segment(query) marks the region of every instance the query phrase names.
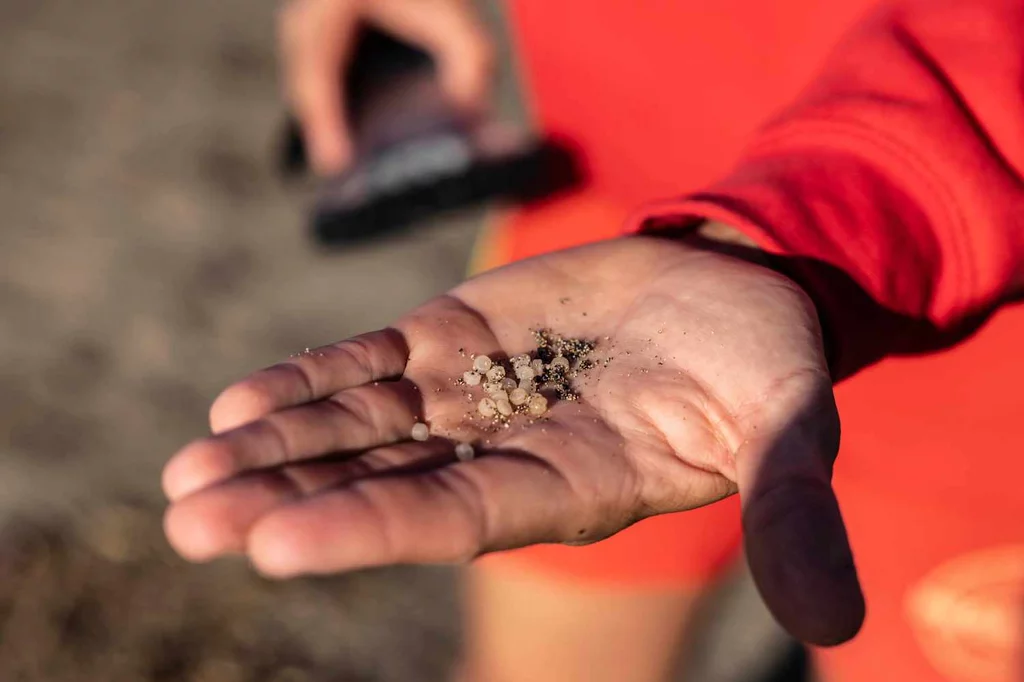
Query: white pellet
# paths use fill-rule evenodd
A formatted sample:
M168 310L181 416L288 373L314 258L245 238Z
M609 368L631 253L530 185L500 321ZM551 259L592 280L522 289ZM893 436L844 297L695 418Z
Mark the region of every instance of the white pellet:
M463 462L472 460L474 457L474 449L472 445L468 443L459 443L455 448L455 454L458 459Z
M490 395L498 391L503 390L502 384L499 382L491 382L489 381L483 384L483 388L484 392Z
M534 393L536 391L536 387L533 380L532 379L528 380L522 380L517 387L523 390L530 394Z
M548 405L547 399L541 394L535 394L530 399L528 407L529 413L534 416L541 416L547 411Z
M491 367L493 363L489 357L485 355L478 355L473 362L473 369L481 373L487 372Z
M509 401L509 393L503 389L501 389L490 394L490 398L497 402L505 401Z
M500 400L496 402L497 410L502 416L511 416L513 413L513 408L511 404L508 400Z
M482 379L482 375L474 371L468 371L463 374L463 379L465 384L471 386L475 386L480 384Z
M528 355L522 354L523 355L518 355L511 358L511 363L514 368L530 364L530 359Z
M516 406L525 404L529 399L529 395L527 391L522 388L515 388L509 395L509 401Z
M570 366L568 359L563 356L558 356L551 360L550 367L561 367L568 370Z
M489 418L495 416L497 409L495 401L490 398L483 398L478 405L478 410L482 417Z
M531 380L535 377L535 373L531 366L525 365L516 368L516 376L521 380Z
M504 368L500 365L492 365L486 373L487 379L494 382L499 381L504 378L506 373Z
M411 436L413 440L420 441L426 441L429 437L429 427L424 423L415 423L411 430Z

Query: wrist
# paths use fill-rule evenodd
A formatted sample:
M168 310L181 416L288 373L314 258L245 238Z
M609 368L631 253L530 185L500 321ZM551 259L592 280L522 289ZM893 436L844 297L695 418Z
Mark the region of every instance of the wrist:
M699 237L724 244L729 244L748 247L754 249L761 250L759 246L754 240L744 233L737 229L727 224L714 221L705 221L698 225L693 231Z
M760 247L757 242L741 231L727 224L713 221L703 221L698 224L676 227L660 227L646 232L646 234L668 238L691 247L736 258L771 269L775 269L769 254Z

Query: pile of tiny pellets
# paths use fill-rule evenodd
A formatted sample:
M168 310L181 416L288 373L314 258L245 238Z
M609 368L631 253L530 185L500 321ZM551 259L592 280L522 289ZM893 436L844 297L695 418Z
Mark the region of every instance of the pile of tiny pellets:
M496 426L507 426L516 415L522 415L532 420L544 417L549 408L549 395L561 400L573 401L579 398L573 387L573 379L594 366L590 356L595 347L595 342L578 339L567 339L544 329L533 332L537 348L535 352L516 355L504 361L483 354L471 356L472 364L457 383L470 387L481 387L484 395L475 406L478 415ZM427 441L430 435L429 427L424 422L413 425L411 436L415 441ZM473 445L461 442L454 450L459 460L466 461L474 457Z
M575 339L565 339L547 330L534 331L537 349L534 354L522 354L511 357L506 363L484 355L472 356L472 367L463 374L461 383L470 387L481 386L485 396L477 403L477 411L482 418L495 420L500 426L517 414L535 418L543 417L549 409L549 398L542 390L562 400L577 400L578 396L572 386L572 379L593 366L589 356L596 345L592 342Z

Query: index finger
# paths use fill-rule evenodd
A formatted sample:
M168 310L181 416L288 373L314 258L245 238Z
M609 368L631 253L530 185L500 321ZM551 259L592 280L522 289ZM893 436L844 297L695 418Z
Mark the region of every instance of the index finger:
M213 433L219 433L246 424L273 412L324 398L346 389L372 382L398 377L404 372L409 356L408 346L402 333L392 327L355 337L338 343L311 350L259 371L225 389L214 402L210 411L210 423Z

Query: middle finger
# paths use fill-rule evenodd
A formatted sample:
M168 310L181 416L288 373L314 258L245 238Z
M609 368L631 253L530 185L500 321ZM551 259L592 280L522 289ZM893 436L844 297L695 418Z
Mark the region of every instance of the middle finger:
M247 471L279 466L329 454L350 454L408 439L412 426L422 412L422 399L416 384L404 379L351 388L323 400L269 414L258 420L235 429L193 442L173 457L164 470L163 485L169 499L176 500L200 489Z

